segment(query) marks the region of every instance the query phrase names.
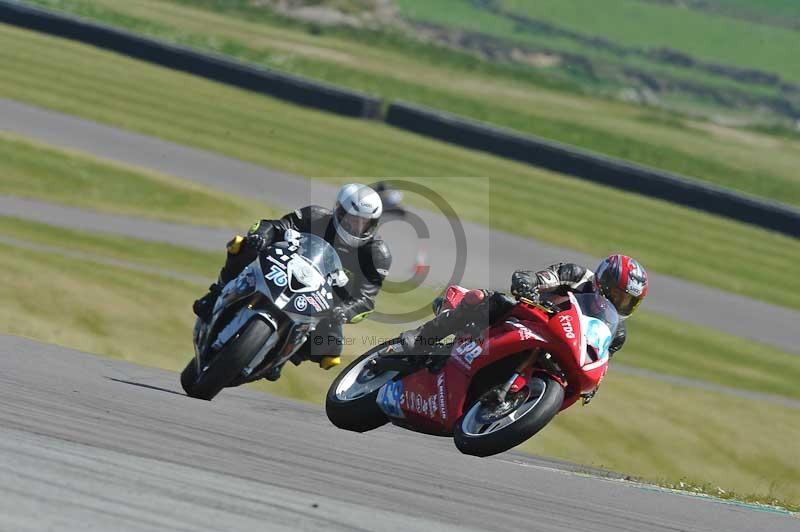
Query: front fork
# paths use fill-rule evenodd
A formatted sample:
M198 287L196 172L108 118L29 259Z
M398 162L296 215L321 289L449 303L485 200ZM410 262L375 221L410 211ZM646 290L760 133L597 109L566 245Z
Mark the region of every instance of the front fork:
M502 387L496 389L496 394L490 394L484 398L484 402L495 402L500 404L506 401L506 398L509 393L517 393L526 385L527 381L525 375L528 371L537 361L541 354L541 349L533 349L529 354L517 367L508 380L504 383Z

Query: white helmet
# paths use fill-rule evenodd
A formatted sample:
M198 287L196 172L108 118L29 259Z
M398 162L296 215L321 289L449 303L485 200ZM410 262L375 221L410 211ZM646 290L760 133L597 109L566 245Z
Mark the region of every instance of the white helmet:
M361 184L348 184L341 187L337 195L333 216L334 225L338 235L344 242L353 247L358 247L366 242L373 236L383 209L380 197L372 188Z

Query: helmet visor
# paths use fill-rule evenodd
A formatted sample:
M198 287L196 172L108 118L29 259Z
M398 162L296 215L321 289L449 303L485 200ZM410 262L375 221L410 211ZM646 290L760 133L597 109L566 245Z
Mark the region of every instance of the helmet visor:
M617 287L611 287L606 295L608 299L612 302L621 316L630 316L636 309L643 299L642 297L633 296L624 290Z
M338 223L346 232L355 237L360 238L364 238L373 234L377 226L378 220L362 217L349 213L341 206L337 206L335 213Z

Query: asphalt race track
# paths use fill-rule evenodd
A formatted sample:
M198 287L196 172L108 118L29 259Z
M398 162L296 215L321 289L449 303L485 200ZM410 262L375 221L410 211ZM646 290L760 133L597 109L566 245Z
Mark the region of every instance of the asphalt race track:
M330 204L336 189L323 183L273 171L248 163L106 126L85 120L0 98L0 128L52 144L193 180L228 192L261 200L273 206L283 206L288 210L310 203ZM738 336L767 343L789 352L800 354L796 324L800 322L800 312L651 272L651 292L645 307L671 317L707 326ZM593 266L597 258L487 228L478 224L463 222L468 244L463 284L506 290L512 271L521 267L536 268L558 261L573 261ZM205 249L220 249L230 237L230 231L211 230L96 213L88 211L0 196L0 214L28 218L73 227L119 233L149 239L156 238ZM420 242L409 226L395 222L386 223L383 232L395 256L393 271L399 272L398 279L407 277L403 272L410 271L421 245L426 248L431 274L427 280L439 283L448 282L457 253L450 224L443 216L416 210L430 232L430 240Z
M244 390L227 390L211 403L190 399L178 392L177 374L137 366L11 336L0 336L0 530L184 530L188 531L317 530L493 530L626 532L655 531L781 532L800 529L800 520L787 514L664 491L619 480L575 473L571 466L511 453L487 459L462 456L448 438L428 437L390 427L362 435L337 430L328 423L321 408Z

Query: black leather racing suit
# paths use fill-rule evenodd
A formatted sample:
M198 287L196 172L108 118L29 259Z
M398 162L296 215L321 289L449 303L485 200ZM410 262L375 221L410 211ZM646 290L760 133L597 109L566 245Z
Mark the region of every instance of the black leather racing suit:
M486 297L476 305L461 304L455 310L443 312L430 321L422 325L415 333L415 344L420 345L430 345L472 323L478 328L482 329L496 323L507 314L517 301L500 292L486 292ZM565 295L569 292L582 293L594 293L594 273L586 268L575 263L557 263L537 272L521 270L515 272L512 276L512 294L523 296L537 292L545 298L548 294ZM620 321L615 335L609 347L610 356L621 348L626 338L626 330L624 322Z
M264 238L265 244L282 240L287 229L314 234L324 239L334 247L338 254L349 280L346 286L334 288L337 298L337 306L341 308L348 323L360 321L374 309L375 300L391 265L391 254L384 241L376 238L370 239L358 247L352 247L337 237L331 210L318 206L308 206L288 214L278 220L262 220L252 226L248 232L248 236L257 234ZM317 361L324 356L338 356L342 350L342 324L330 319L324 319L318 325L315 331L295 356ZM239 249L229 243L226 263L220 273L219 281L221 286L235 277L256 258L258 251L244 244Z

